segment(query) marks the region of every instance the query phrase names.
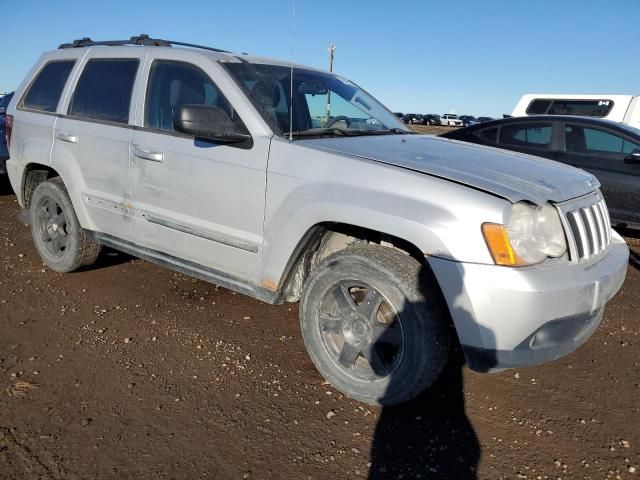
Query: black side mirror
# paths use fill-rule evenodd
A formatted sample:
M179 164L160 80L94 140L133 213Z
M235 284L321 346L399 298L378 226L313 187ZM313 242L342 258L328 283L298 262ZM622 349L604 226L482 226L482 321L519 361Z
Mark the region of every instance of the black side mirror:
M640 164L640 149L635 149L631 154L624 158L624 162L628 164Z
M232 144L246 142L251 142L252 137L243 125L237 125L230 117L225 110L219 107L203 105L181 105L174 111L173 122L173 127L176 131L189 134L199 138L222 143Z

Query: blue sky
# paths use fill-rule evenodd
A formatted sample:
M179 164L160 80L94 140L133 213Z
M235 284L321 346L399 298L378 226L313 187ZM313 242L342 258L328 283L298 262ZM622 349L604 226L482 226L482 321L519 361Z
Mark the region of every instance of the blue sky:
M394 111L429 113L455 113L496 116L510 112L522 94L539 92L640 94L640 63L636 54L640 43L640 0L544 0L534 1L494 0L465 0L449 1L407 0L400 2L372 0L295 0L295 58L297 62L325 68L328 62L327 46L331 41L337 45L335 71L361 85ZM246 0L241 2L205 1L133 1L23 0L16 2L6 2L2 12L0 92L15 89L41 52L55 48L60 43L87 36L97 39L118 39L144 32L158 37L216 46L226 49L279 58L291 58L291 0Z

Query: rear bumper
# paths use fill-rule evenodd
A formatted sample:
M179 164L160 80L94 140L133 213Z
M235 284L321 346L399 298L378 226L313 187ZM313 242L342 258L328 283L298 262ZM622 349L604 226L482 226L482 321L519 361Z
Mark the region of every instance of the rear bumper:
M623 240L614 233L611 247L604 257L595 263L586 267L580 264L547 264L526 268L511 268L488 265L468 264L429 257L429 262L439 281L448 305L469 366L473 370L485 372L548 362L569 354L585 342L597 328L602 319L605 304L618 292L626 276L629 252Z
M9 159L5 161L6 175L7 173L8 177L14 192L16 192L17 201L20 206L24 207L23 199L22 198L21 178L22 173L19 169L17 164L14 159Z

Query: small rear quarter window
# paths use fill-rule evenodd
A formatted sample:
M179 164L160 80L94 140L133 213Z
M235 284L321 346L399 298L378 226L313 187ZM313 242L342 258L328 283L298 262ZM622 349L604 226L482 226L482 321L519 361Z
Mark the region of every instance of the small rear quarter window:
M498 127L490 127L488 128L484 128L473 131L473 135L482 140L487 141L492 143L496 143L497 141Z
M69 75L75 63L75 60L60 60L58 61L52 61L44 65L33 81L22 101L21 106L26 109L48 112L55 112L63 90Z
M600 118L606 117L612 109L614 101L603 99L601 100L554 100L552 105L549 109L548 113L552 115L567 115L586 116Z
M536 99L531 102L528 107L526 113L530 115L545 114L552 102L551 100L544 100Z
M600 118L606 117L610 112L614 104L613 100L605 99L589 99L585 100L577 99L535 99L528 106L526 112L529 115L549 114L550 115L565 115L586 116Z

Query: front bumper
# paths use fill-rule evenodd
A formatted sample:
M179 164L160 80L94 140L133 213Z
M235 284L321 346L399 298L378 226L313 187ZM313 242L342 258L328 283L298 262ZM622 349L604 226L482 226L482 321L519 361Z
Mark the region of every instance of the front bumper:
M611 246L604 256L592 265L548 263L526 268L513 268L488 265L464 263L430 257L429 263L438 279L448 305L470 369L484 372L548 362L569 354L583 344L597 328L601 321L605 304L618 292L626 276L629 252L624 240L614 232Z

